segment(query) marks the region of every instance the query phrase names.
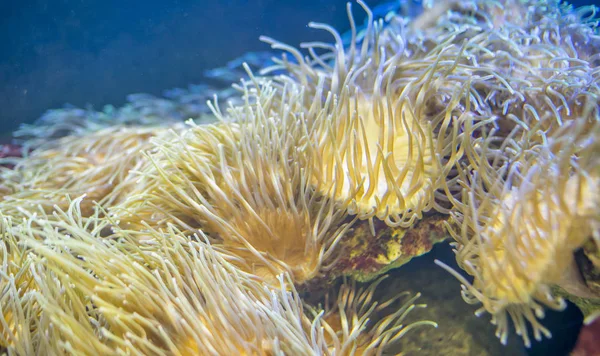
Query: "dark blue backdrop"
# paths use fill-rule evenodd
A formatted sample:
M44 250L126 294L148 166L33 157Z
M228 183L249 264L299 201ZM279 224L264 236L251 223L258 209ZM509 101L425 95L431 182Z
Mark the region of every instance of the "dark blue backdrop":
M264 34L295 45L304 40L321 39L330 40L329 36L305 27L309 21L327 22L342 30L348 27L345 11L345 0L328 1L320 0L287 1L267 0L226 1L212 0L132 1L122 0L0 0L0 132L13 131L20 122L29 122L38 117L45 109L59 107L68 102L80 106L90 103L99 108L105 104L122 104L127 94L137 92L160 94L163 89L200 82L202 70L217 67L247 51L268 49L267 45L258 41L258 36ZM354 9L361 22L364 15L356 3ZM379 1L367 1L372 7Z
M160 94L163 89L200 82L202 70L217 67L247 51L268 49L267 45L258 41L258 36L264 34L294 45L302 41L318 39L331 41L327 34L305 27L309 21L328 22L341 31L348 29L344 0L101 0L0 0L0 134L12 131L22 122L29 122L40 116L45 109L60 107L66 102L81 106L90 103L98 108L107 103L122 105L127 94L137 92ZM356 3L354 7L358 22L362 23L364 15ZM372 8L384 0L366 0Z

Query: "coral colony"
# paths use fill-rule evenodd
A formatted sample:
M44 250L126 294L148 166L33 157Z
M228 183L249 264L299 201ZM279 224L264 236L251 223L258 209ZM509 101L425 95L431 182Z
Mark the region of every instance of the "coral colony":
M376 290L388 270L402 265L446 238L453 240L459 271L437 262L463 284L463 298L491 315L498 337L505 342L512 324L525 343L552 336L543 324L544 308L564 309L564 295L591 298L600 296L579 269L573 253L585 246L600 244L599 36L593 7L576 9L552 0L440 2L412 20L392 12L377 21L363 1L356 1L369 18L364 28L356 28L351 3L347 8L352 31L344 38L328 25L312 23L308 26L332 33L333 43L305 43L298 49L269 38L261 38L279 53L268 66L246 65L241 80L206 104L215 91L205 85L169 91L169 99L136 94L125 108L106 108L101 112L72 108L50 111L37 122L16 132L26 153L21 157L4 158L0 179L1 255L0 280L0 347L11 354L264 355L379 355L416 327L425 332L436 322L419 321L417 295L402 293L377 301ZM306 289L326 295L319 303L303 298ZM600 269L600 256L589 256Z

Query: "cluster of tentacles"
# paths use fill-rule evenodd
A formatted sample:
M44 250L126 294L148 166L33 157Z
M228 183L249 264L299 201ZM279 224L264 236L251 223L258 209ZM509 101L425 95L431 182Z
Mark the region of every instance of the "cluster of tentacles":
M358 1L369 17L367 28L358 31L348 4L352 40L345 46L336 30L322 23L309 26L331 32L335 43L305 43L302 51L268 38L262 39L284 52L274 65L236 84L240 100L223 110L216 101L211 106L218 123L153 128L114 128L48 142L0 173L1 244L0 291L0 345L18 354L84 353L181 354L380 354L413 327L434 322L405 320L415 306L413 297L398 306L398 298L378 303L372 299L377 282L363 290L345 282L325 308L303 304L296 288L331 274L348 247L343 243L357 223L367 222L374 237L379 225L407 229L434 214L446 216L448 232L455 239L457 262L472 278L471 282L446 266L462 283L465 300L492 314L500 338L505 341L511 319L527 345L529 324L538 339L549 333L540 322L545 307L563 309L564 301L552 293L550 285L561 284L573 263L573 252L590 239L600 243L600 130L599 109L600 41L593 9L574 9L553 1L478 1L440 3L412 21L393 14L375 22L369 9Z
M527 346L530 342L526 324L531 324L534 337L551 336L538 319L543 317L543 306L560 310L565 302L552 294L550 286L557 284L586 297L598 297L572 281L580 279L573 267L573 252L590 239L600 242L600 160L596 157L599 147L600 75L600 41L594 7L576 9L554 1L479 1L441 3L412 22L395 16L386 21L375 22L345 48L333 29L317 23L310 26L330 31L336 39L336 44L305 43L310 55L304 58L297 50L270 39L264 40L294 56L295 61L281 60L278 64L290 74L273 79L282 87L298 81L305 90L306 109L298 114L307 132L300 148L308 161L313 186L360 219L381 219L391 226L411 226L429 210L452 216L446 227L456 242L457 262L473 279L472 283L451 270L464 284L463 296L468 303L483 303L481 310L491 313L501 341L506 341L510 318Z

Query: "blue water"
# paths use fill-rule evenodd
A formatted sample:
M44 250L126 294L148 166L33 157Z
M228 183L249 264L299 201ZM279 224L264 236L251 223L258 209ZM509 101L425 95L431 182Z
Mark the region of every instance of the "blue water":
M203 71L218 67L249 51L261 51L269 48L257 40L261 34L295 45L304 40L330 40L326 34L305 27L309 21L325 22L342 31L348 28L344 0L305 0L301 1L247 0L222 1L216 0L138 0L128 1L106 0L1 0L0 5L0 118L0 134L13 131L20 123L33 121L49 108L58 108L67 102L83 108L87 103L99 108L106 104L122 105L129 93L144 92L158 95L165 89L185 86L203 81ZM379 17L391 10L398 11L406 15L415 15L415 5L421 0L366 0L368 4ZM356 22L362 25L365 15L355 7ZM591 2L575 1L574 5L580 6Z
M21 1L2 0L0 4L0 74L0 125L2 133L17 129L19 123L33 121L47 109L60 107L66 102L82 107L89 103L98 108L106 104L122 105L129 93L144 92L159 95L163 90L203 81L203 71L220 66L246 52L266 50L270 47L257 39L262 34L295 45L307 40L331 40L325 33L307 28L306 24L311 21L326 22L341 30L349 28L344 1L307 0L303 1L246 0L224 1L211 0L137 1L28 0ZM355 11L358 24L363 22L365 14L361 11ZM377 7L383 1L369 0L368 5L380 11Z

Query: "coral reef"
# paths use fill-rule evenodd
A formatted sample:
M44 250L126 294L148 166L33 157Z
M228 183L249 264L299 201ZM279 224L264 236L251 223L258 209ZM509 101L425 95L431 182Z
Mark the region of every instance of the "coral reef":
M565 306L563 295L586 302L597 297L597 253L600 242L600 90L598 73L600 41L594 7L576 9L552 0L443 2L410 19L391 12L379 19L359 0L367 16L366 26L359 31L348 3L351 31L343 38L327 24L312 23L308 26L331 33L335 43L305 42L301 50L266 37L261 38L282 55L266 61L263 54L249 56L240 82L222 93L228 104L199 104L215 92L205 85L169 91L166 99L137 94L125 108L100 111L73 109L48 112L39 122L16 133L25 139L22 158L9 158L14 167L0 167L0 303L0 346L15 354L82 353L298 355L329 354L380 354L402 344L406 334L421 326L437 326L436 322L413 320L416 298L391 290L385 298L375 291L384 274L431 250L434 244L451 237L458 267L436 262L462 283L462 296L468 304L481 304L476 314L489 313L502 344L507 342L512 323L526 346L552 334L542 323L545 308L560 310ZM239 64L235 60L226 67L237 76ZM222 68L208 74L225 78Z

